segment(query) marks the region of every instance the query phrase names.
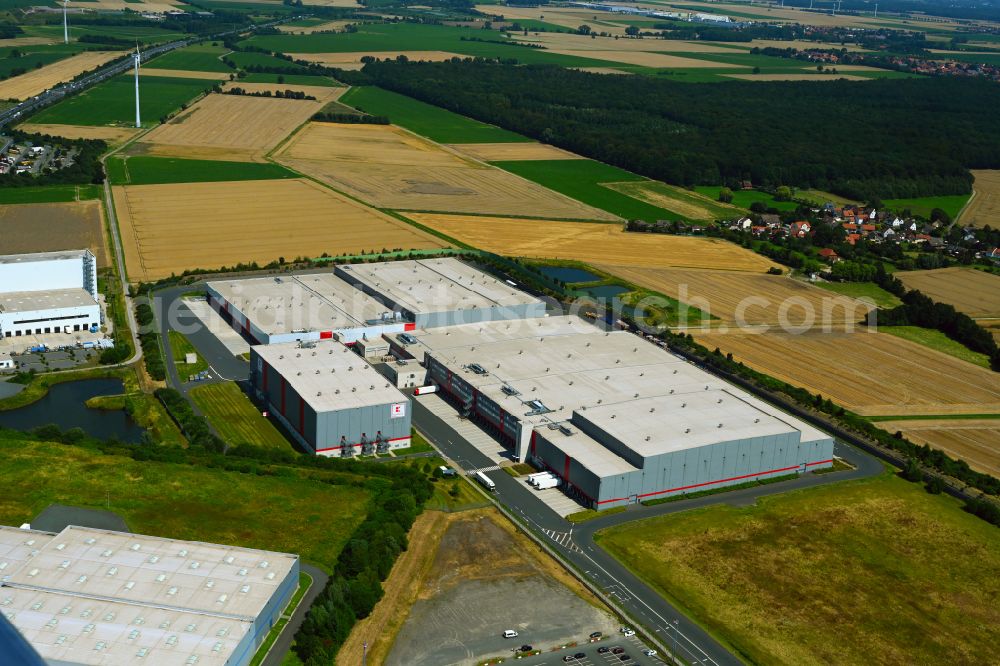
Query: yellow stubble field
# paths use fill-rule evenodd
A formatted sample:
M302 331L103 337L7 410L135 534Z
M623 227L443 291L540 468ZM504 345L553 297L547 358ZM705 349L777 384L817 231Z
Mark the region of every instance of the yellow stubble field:
M695 333L695 340L710 349L718 348L759 371L828 398L848 409L865 416L971 414L1000 412L1000 374L895 336L862 330L851 333L828 333L810 332L799 335L772 331L764 333L733 332L729 333Z
M0 100L24 100L40 93L60 83L71 81L77 75L96 68L124 54L120 51L91 51L78 54L0 82Z
M218 94L209 94L195 104L143 137L136 150L150 154L183 157L203 157L215 159L245 161L258 160L322 107L323 101L281 99Z
M973 187L975 194L961 215L959 220L964 224L968 224L978 227L990 226L995 229L1000 227L1000 170L972 170L975 179Z
M311 181L300 179L279 180L123 186L114 188L113 193L130 280L154 280L195 268L212 268L254 261L264 265L281 257L291 260L298 256L316 257L325 252L332 255L393 248L418 249L442 247L441 241L409 225L347 198Z
M440 61L449 60L455 57L462 58L469 57L463 55L444 51L426 50L417 51L409 50L393 51L340 52L324 53L288 53L294 60L302 60L319 64L329 67L335 67L343 69L360 69L364 64L361 58L372 57L380 60L393 59L402 54L412 61Z
M595 264L600 270L618 276L635 284L666 295L710 314L728 326L739 324L754 326L787 322L791 325L812 328L830 325L842 330L844 326L863 320L872 307L857 300L836 294L788 277L763 274L749 274L745 272L651 268Z
M933 420L903 420L878 422L879 427L891 433L900 432L913 443L939 449L952 456L966 461L973 469L1000 477L1000 419L935 419Z
M958 310L974 318L1000 318L1000 276L969 268L954 267L940 269L912 271L900 271L896 275L908 289L915 289L936 301L952 305Z
M479 216L420 213L406 213L407 218L475 247L504 255L535 258L575 260L595 264L625 265L658 268L676 267L682 268L725 269L739 271L764 272L775 264L762 256L723 240L682 236L625 233L619 225Z
M134 128L103 126L88 126L53 124L45 124L25 123L18 126L19 131L44 134L72 139L97 139L104 140L112 144L123 143L137 134L140 130Z
M477 161L394 126L337 124L311 122L303 128L274 155L277 161L329 184L333 187L376 207L400 210L495 214L610 221L618 218L507 172Z
M503 161L523 161L569 159L582 159L580 156L547 144L532 142L507 142L503 143L449 144L449 147L475 159L486 162Z

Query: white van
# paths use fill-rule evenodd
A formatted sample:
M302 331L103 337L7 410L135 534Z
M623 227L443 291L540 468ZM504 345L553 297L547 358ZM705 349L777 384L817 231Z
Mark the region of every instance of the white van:
M509 630L504 630L503 635L504 638L514 638L518 637L518 632L514 631L515 630L507 629Z

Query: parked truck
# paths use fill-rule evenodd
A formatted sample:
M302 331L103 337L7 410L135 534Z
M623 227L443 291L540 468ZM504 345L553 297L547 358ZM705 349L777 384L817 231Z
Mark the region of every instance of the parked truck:
M561 480L555 476L547 478L537 480L539 481L535 485L536 489L543 490L551 488L555 488L561 485Z
M476 480L490 492L495 492L496 488L495 484L484 472L480 471L476 471L474 476Z
M549 483L554 480L558 480L556 476L550 473L545 474L529 480L529 484L537 488L541 488L541 484L545 484Z
M423 395L432 393L436 393L438 387L432 384L430 385L424 386L416 388L414 392L415 395Z

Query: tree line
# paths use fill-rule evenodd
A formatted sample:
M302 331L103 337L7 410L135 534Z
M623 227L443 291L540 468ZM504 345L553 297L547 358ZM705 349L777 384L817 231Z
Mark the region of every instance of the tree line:
M1000 168L1000 124L994 123L992 110L1000 107L1000 88L992 82L949 78L886 79L873 81L680 83L643 76L613 76L594 74L548 65L507 66L488 60L456 60L441 62L370 62L352 83L371 83L664 182L685 186L750 180L756 185L814 187L859 200L969 193L972 181L970 168Z

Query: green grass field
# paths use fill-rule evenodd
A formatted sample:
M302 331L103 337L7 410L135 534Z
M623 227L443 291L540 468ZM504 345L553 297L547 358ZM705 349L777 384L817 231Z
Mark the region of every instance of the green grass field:
M523 64L551 64L569 67L605 67L620 64L601 60L559 54L544 50L503 43L506 39L499 31L425 24L407 23L370 24L355 33L292 35L265 35L253 37L241 43L261 47L270 51L286 53L341 53L345 52L433 50L450 52L465 56L514 59ZM473 38L486 41L469 41Z
M103 194L102 188L98 185L53 185L49 186L0 188L0 204L17 204L67 202L100 198Z
M629 219L639 219L651 221L662 219L676 219L677 215L671 211L648 204L600 185L602 183L646 180L640 176L596 161L583 159L575 160L511 161L493 163L494 165L595 207Z
M44 110L32 117L32 122L46 124L70 124L91 126L114 125L133 126L135 116L134 93L134 80L130 74L115 77L77 95L68 98ZM216 82L207 80L146 76L140 78L140 106L143 126L152 126L158 123L160 118L178 109L201 93L211 88Z
M0 524L15 525L27 522L52 503L110 510L122 516L133 532L165 537L237 545L245 547L296 553L329 569L354 528L364 519L368 493L357 487L311 480L297 470L283 476L259 476L183 464L168 464L103 454L74 446L22 441L16 435L0 434L0 470L6 489L4 502L0 502Z
M827 290L853 298L866 298L872 300L879 308L890 308L898 306L901 302L897 297L873 283L853 282L816 282L812 284Z
M400 94L372 86L351 88L339 100L369 114L388 116L392 123L396 124L440 143L471 143L526 142L530 139L509 131L471 119L436 106L428 104Z
M234 71L221 61L220 57L230 51L222 46L213 46L209 44L197 44L168 52L150 61L147 66L151 68L211 72L229 72Z
M909 209L912 214L929 218L933 209L939 208L947 213L952 219L956 217L971 195L944 195L944 196L903 199L894 199L884 200L883 204L891 210L899 212Z
M670 185L657 181L651 181L635 194L647 193L647 196L651 195L677 201L677 209L674 213L674 219L700 219L700 215L687 216L681 211L689 210L694 207L703 211L710 216L710 221L735 219L742 215L746 214L746 210L737 210L720 204L717 200L677 186ZM631 196L632 192L628 190L623 191L619 188L622 193ZM674 210L667 204L663 205L669 209ZM625 187L635 187L631 184Z
M209 365L184 335L176 331L168 331L168 339L174 361L177 367L177 371L181 381L186 381L187 377L207 369ZM196 362L190 364L185 361L187 353L194 353L196 356Z
M793 665L870 663L875 654L880 663L909 664L955 663L987 663L995 660L995 647L1000 638L1000 540L995 527L961 510L958 501L944 495L930 495L921 487L886 473L871 480L838 483L759 499L755 505L740 508L724 505L630 523L598 533L598 542L655 588L730 645L748 663Z
M192 389L190 393L191 398L224 440L231 444L249 443L261 447L291 450L291 445L284 437L256 408L233 381L202 386Z
M305 67L276 57L269 54L254 52L232 52L226 58L234 62L241 68L246 68L250 66L276 67L291 68L302 73L307 74L309 70Z
M278 83L278 82L297 85L307 85L331 87L338 87L338 83L327 77L310 75L296 74L254 73L249 73L238 81L252 83Z
M887 333L936 350L960 359L986 368L990 367L989 357L984 354L975 352L948 337L943 333L935 329L931 329L914 326L878 326L878 332Z
M12 58L7 55L0 55L0 79L5 79L10 77L12 72L17 69L25 69L29 71L52 63L66 58L72 55L72 52L30 52L18 58ZM14 49L3 49L9 52Z
M733 190L733 199L731 203L737 207L749 210L750 206L756 202L762 202L769 208L774 208L780 211L795 210L799 205L793 201L776 201L772 195L758 190ZM717 201L722 186L696 186L694 191Z
M296 174L276 164L265 163L215 161L158 157L140 155L130 157L114 156L107 160L106 164L109 181L114 185L131 184L152 184L198 182L212 182L296 178Z
M71 17L71 39L77 39L85 35L123 39L133 42L138 41L142 44L162 43L179 39L186 37L184 33L166 30L153 26L138 26L134 25L114 26L82 25L72 25ZM62 24L53 25L24 26L26 36L43 37L61 42L63 35ZM80 46L94 47L94 44L81 43Z

